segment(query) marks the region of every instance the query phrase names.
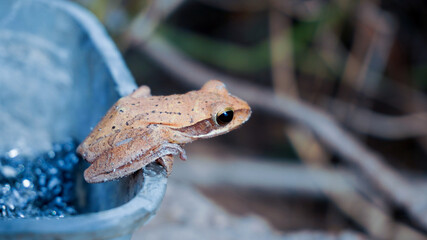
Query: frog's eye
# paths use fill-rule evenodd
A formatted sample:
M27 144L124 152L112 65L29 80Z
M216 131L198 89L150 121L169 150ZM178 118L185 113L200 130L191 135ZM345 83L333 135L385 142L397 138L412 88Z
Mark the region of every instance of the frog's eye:
M234 112L232 108L225 108L224 110L217 113L215 119L216 123L220 126L224 126L231 122L233 119L233 114Z

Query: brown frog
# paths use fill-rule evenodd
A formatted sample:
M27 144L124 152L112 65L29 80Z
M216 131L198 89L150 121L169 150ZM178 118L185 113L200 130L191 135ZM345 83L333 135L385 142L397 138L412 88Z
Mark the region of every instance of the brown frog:
M216 80L208 81L199 91L191 91L185 94L178 94L166 96L151 96L148 86L142 86L130 95L119 99L110 109L85 140L78 147L77 152L91 164L89 168L85 170L84 175L86 181L90 183L102 182L117 179L130 174L142 168L153 161L157 161L165 167L168 175L171 173L174 155L178 155L182 160L186 160L186 155L182 146L197 139L209 138L226 133L240 126L249 119L251 112L249 105L244 101L228 93L223 83Z

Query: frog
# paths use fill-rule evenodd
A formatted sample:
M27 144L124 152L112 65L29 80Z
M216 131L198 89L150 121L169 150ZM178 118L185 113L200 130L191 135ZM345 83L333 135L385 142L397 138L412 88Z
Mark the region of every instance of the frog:
M84 178L89 183L96 183L114 180L130 175L143 168L150 163L157 162L163 166L167 175L171 174L175 155L183 160L187 159L186 153L182 146L196 140L210 138L227 133L239 127L251 117L251 109L247 102L229 93L224 83L218 80L208 80L201 89L180 94L152 96L149 86L141 86L129 95L121 98L113 105L80 145L78 146L77 151L90 165L84 172Z

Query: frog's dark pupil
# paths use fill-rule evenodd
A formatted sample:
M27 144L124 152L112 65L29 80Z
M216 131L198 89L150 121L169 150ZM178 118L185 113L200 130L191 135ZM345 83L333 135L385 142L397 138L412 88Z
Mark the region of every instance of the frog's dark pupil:
M220 126L224 126L225 125L232 121L233 117L233 110L228 110L224 112L223 112L217 116L217 122Z

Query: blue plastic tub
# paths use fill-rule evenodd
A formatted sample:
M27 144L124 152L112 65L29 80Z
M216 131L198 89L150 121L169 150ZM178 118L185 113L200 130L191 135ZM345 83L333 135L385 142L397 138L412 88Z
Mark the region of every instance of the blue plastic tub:
M30 156L48 150L54 142L58 142L71 137L79 141L83 140L112 104L121 96L127 95L136 88L136 84L114 44L101 25L92 14L72 2L45 0L0 1L0 154L14 148L19 149L21 154ZM145 171L139 171L132 176L117 181L99 184L87 184L82 179L82 172L79 172L78 203L82 213L71 217L45 219L0 219L0 239L129 239L135 229L145 223L154 215L160 204L165 193L167 180L163 168L156 164L150 164Z

